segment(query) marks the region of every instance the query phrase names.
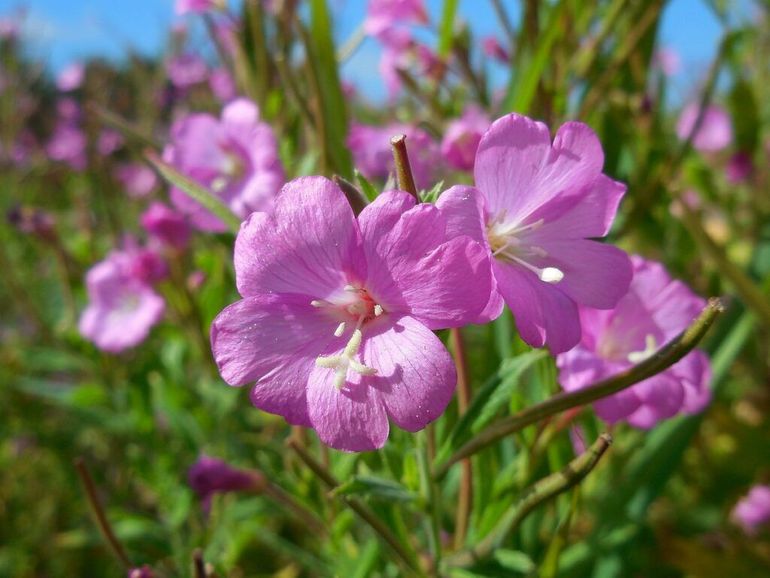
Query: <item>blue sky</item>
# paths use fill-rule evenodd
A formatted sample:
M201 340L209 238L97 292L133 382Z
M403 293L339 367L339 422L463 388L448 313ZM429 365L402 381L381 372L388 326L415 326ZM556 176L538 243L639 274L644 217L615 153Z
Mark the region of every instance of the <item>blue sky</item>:
M59 70L68 63L95 55L118 59L130 48L144 54L154 54L163 49L169 27L175 20L172 0L0 0L0 16L11 14L22 5L27 7L26 36L35 55L43 59L52 70ZM674 49L680 55L682 62L681 78L677 85L684 87L695 84L713 55L722 32L721 25L703 0L672 0L665 12L660 34L663 44ZM374 41L367 41L344 70L346 76L353 77L364 93L370 96L381 95L383 90L377 69L378 49ZM486 0L460 0L460 14L478 33L502 35L490 3ZM363 17L366 2L362 0L330 0L337 17L337 32L341 42L354 30ZM426 0L434 21L438 21L442 0ZM516 7L515 0L509 2Z

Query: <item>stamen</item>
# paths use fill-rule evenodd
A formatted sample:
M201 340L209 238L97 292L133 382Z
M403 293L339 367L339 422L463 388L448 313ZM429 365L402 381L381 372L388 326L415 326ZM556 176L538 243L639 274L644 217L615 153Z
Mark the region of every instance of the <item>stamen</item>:
M375 317L378 317L383 314L384 311L381 305L377 304L374 307L374 313Z
M320 300L312 300L311 303L312 306L318 308L322 308L327 306L328 304L327 302Z
M352 285L348 284L349 285L345 285L343 288L344 291L353 292L357 292L358 290L357 288Z
M564 277L564 272L555 267L546 267L541 269L522 259L516 255L508 251L504 251L505 247L502 248L492 254L495 255L501 253L506 258L516 262L528 270L536 274L541 281L552 284L560 282Z
M336 329L334 333L335 337L340 337L342 336L344 332L346 327L346 323L345 322L341 322Z
M362 335L361 330L357 327L340 355L334 356L321 356L316 359L316 366L335 370L334 384L337 389L341 389L346 381L349 368L362 375L376 375L377 369L366 366L353 358L358 354L362 341Z
M640 363L653 355L657 349L657 342L653 334L647 334L645 337L645 349L642 351L635 351L628 354L627 357L628 361L634 364Z

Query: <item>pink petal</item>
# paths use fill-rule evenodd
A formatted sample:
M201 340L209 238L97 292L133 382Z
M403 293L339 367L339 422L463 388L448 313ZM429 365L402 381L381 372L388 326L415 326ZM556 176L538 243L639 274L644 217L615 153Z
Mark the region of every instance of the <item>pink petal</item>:
M711 391L710 387L711 375L711 370L708 356L702 350L694 350L667 371L679 380L684 389L684 399L681 410L687 413L694 414L703 411L711 401Z
M467 237L458 237L440 246L421 259L411 270L403 271L398 281L402 291L402 296L412 315L431 329L458 327L471 323L484 323L490 321L501 312L498 300L491 299L493 286L489 250ZM487 304L491 302L487 311Z
M240 98L231 102L224 107L222 111L222 121L227 130L239 133L251 130L257 124L260 119L260 115L259 110L253 102L244 98Z
M549 253L538 265L556 267L564 273L564 279L558 283L558 287L571 298L582 305L599 309L612 309L628 291L633 275L631 261L625 252L613 246L594 241L577 239L577 240L542 241L539 245Z
M298 293L323 298L346 284L349 276L364 278L365 269L360 248L360 234L351 208L340 189L331 181L322 177L302 177L286 183L276 201L274 214L254 213L242 226L236 240L234 258L238 291L243 297L269 292Z
M378 373L363 380L367 386L377 391L384 402L389 417L401 428L412 432L419 431L441 415L452 398L456 383L456 370L451 357L441 341L424 325L412 317L404 316L393 321L392 325L372 335L366 333L363 355L365 365L376 368Z
M342 388L338 389L334 384L334 370L315 366L311 374L308 385L307 398L309 421L324 443L336 449L349 452L367 451L381 448L386 442L390 430L384 404L376 390L366 384L367 378L361 379L360 375L351 371L348 380ZM338 350L330 355L339 354Z
M540 206L552 200L561 193L577 191L590 185L601 173L604 158L600 143L594 132L585 124L574 122L567 123L560 127L552 146L547 126L516 114L510 114L494 122L482 139L478 150L474 171L476 186L487 195L489 212L493 214L505 209L510 217L522 222Z
M212 352L222 377L229 385L241 385L258 380L272 371L283 368L286 364L301 358L308 359L313 363L315 359L334 339L335 321L329 318L326 313L310 304L310 299L304 296L290 295L259 295L245 298L226 307L213 321L211 329Z
M447 239L465 235L479 242L488 246L485 229L486 225L486 212L484 196L475 188L457 184L441 194L436 203L446 221L446 229Z
M626 185L601 174L585 189L578 189L559 195L534 212L530 220L544 219L545 225L537 231L538 235L547 235L552 238L569 239L605 236L611 228L620 202L626 191Z
M540 281L535 274L520 267L493 260L493 269L500 293L514 314L517 328L523 340L534 347L540 347L547 344L552 353L561 353L574 347L580 341L581 331L577 308L574 302L555 286Z
M640 407L627 418L629 424L639 428L648 429L652 428L660 421L674 416L680 410L684 397L684 391L679 381L664 372L633 386L634 392L641 401Z
M630 388L594 402L593 406L596 413L600 418L610 424L615 423L626 418L640 408L641 402L640 398L633 388Z

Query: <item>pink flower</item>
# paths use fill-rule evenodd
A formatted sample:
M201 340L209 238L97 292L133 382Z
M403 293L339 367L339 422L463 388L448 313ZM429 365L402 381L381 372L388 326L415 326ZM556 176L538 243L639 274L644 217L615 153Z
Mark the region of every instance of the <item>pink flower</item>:
M575 391L618 373L646 359L684 330L697 316L705 304L704 300L695 295L682 283L671 279L662 265L635 256L631 258L634 268L634 277L628 292L613 310L603 311L583 307L580 312L583 330L581 341L577 347L557 357L561 386L568 391ZM708 357L701 350L695 350L667 370L632 387L593 404L598 416L609 423L625 420L635 427L647 429L681 412L691 414L701 412L710 400L710 367Z
M734 522L743 528L746 534L753 536L758 534L761 528L770 522L770 486L766 485L757 485L752 487L748 494L738 502L732 512L731 516Z
M679 54L673 49L664 47L656 51L653 58L653 65L657 68L665 75L670 77L676 75L679 71L681 67L681 60Z
M727 180L732 184L737 184L745 181L749 179L753 172L753 161L751 155L745 152L739 151L732 155L728 163L725 171Z
M147 565L142 565L144 566L129 569L128 574L128 578L155 578L155 575L151 567Z
M164 158L184 174L197 181L219 197L239 217L244 218L255 210L263 210L269 207L285 179L275 137L271 128L260 120L257 106L245 99L238 99L225 106L220 119L208 114L191 114L175 122L171 130L171 142L164 152ZM171 200L178 209L189 216L193 225L202 230L211 231L224 231L225 225L179 189L171 188Z
M210 73L209 78L209 86L213 93L221 102L226 103L234 99L237 95L235 82L227 69L223 68L217 68Z
M441 195L436 203L447 216L452 231L469 235L483 243L491 256L490 265L496 281L487 310L494 318L503 310L503 301L512 309L521 338L534 347L546 345L555 353L569 350L579 342L581 333L577 304L603 309L611 309L627 291L632 274L630 261L624 251L589 239L607 235L626 187L602 174L603 152L595 133L585 124L571 121L560 127L552 144L547 126L520 115L510 114L494 122L482 139L475 159L474 174L476 188L456 185Z
M699 129L693 138L692 143L695 149L702 152L713 152L721 150L729 146L732 141L733 135L731 122L728 114L723 108L717 105L711 105L706 108ZM699 107L697 103L690 103L683 110L680 116L676 127L677 135L681 140L685 140L693 130L699 113Z
M82 336L91 341L102 350L115 353L136 346L146 338L150 330L162 317L165 307L164 300L150 287L150 282L156 279L160 273L157 258L153 258L147 251L131 247L126 250L114 251L104 260L93 266L87 273L86 281L89 303L79 319L79 330Z
M183 90L203 82L207 79L208 71L205 61L197 55L188 53L177 56L171 59L167 64L167 72L172 85L177 88Z
M82 84L85 77L85 68L83 64L76 62L63 69L57 77L56 84L58 89L63 92L69 92L78 89Z
M46 152L49 158L54 161L63 162L70 166L73 170L80 171L85 170L87 163L86 149L87 143L86 136L78 126L66 120L60 120L46 146Z
M123 145L124 141L122 134L116 131L109 129L104 129L99 135L97 142L97 152L103 156L107 156L118 150Z
M184 217L162 203L158 202L153 202L141 216L141 225L153 238L168 246L177 250L183 250L187 245L189 241L191 232L189 225Z
M177 15L184 15L190 13L196 13L200 14L211 10L224 9L226 6L226 0L176 0L175 9Z
M457 377L451 357L432 330L488 320L482 314L490 289L491 279L484 249L466 237L447 239L444 216L432 204L416 204L412 196L400 191L384 192L355 218L340 188L324 177L306 177L291 181L280 191L272 214L256 212L242 226L235 245L236 282L242 299L223 310L211 324L212 351L223 379L232 386L255 382L250 399L260 409L283 416L289 423L314 428L323 442L343 451L364 451L382 447L389 435L388 418L407 431L418 431L440 416L451 399Z
M429 19L423 0L370 0L368 5L367 14L364 24L364 30L368 34L379 38L391 32L393 28L411 23L420 24L427 24Z
M450 122L446 130L441 146L441 152L449 165L456 169L471 171L473 167L477 149L483 135L489 128L491 119L479 108L473 105L468 107L461 117Z
M205 511L209 510L211 500L214 494L219 493L250 490L259 491L263 488L266 482L264 478L259 472L234 468L222 460L203 454L188 471L188 484L201 500Z
M489 35L491 36L486 36L481 39L481 45L484 53L491 58L503 63L508 63L510 60L510 55L508 51L499 41L496 37Z
M145 165L140 163L126 163L117 166L114 171L115 178L120 182L130 196L135 197L144 197L150 194L156 187L158 183L158 178L154 171Z
M440 163L440 155L438 143L424 130L408 124L396 123L381 127L358 124L352 124L346 143L352 152L355 166L368 179L378 179L385 180L394 169L394 163L391 150L390 139L395 135L406 134L412 171L417 187L423 189L430 188Z

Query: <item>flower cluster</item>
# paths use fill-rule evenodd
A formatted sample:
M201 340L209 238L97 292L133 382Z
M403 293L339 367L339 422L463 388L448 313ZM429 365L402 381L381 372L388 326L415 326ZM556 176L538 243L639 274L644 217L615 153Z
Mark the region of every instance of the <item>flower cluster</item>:
M475 187L454 186L442 194L435 205L417 204L414 197L402 191L384 192L356 218L339 187L322 177L299 178L284 186L271 209L253 213L242 225L235 246L236 281L242 299L223 310L211 325L212 350L223 379L232 386L254 383L250 400L260 409L283 416L290 424L312 427L327 445L350 452L381 448L388 436L388 419L407 431L420 430L442 413L451 399L457 378L451 357L432 331L495 319L508 304L523 340L536 347L546 345L559 356L563 387L575 390L642 360L682 330L697 315L701 302L682 285L671 281L659 266L630 259L622 250L594 240L607 235L626 187L603 174L603 152L597 137L587 125L574 122L563 125L552 142L546 125L513 113L494 122L472 147ZM600 416L611 421L625 418L645 428L680 411L699 411L708 400L708 361L702 353L694 353L666 372L596 406ZM361 158L368 171L385 154ZM359 127L354 137L366 141Z

